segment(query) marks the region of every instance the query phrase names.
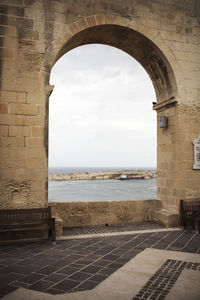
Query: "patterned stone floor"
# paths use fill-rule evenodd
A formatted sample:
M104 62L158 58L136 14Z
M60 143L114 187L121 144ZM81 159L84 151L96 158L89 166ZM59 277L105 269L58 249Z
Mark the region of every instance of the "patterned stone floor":
M47 241L43 241L32 243L22 243L4 246L0 246L0 298L20 287L52 294L60 294L72 292L88 290L92 289L135 256L146 248L152 248L194 253L200 253L200 235L190 231L180 231L153 232L149 233L139 233L106 237L93 237L81 239L75 239L59 241L54 245Z

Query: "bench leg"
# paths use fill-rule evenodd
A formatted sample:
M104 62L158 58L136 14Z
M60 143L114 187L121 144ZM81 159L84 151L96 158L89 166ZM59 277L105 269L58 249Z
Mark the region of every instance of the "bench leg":
M199 217L198 213L194 213L192 219L193 217L192 222L192 226L193 230L197 231L198 233L200 230L200 226L199 228L200 224L200 215Z
M180 225L183 227L184 227L184 217L185 216L181 215Z
M52 221L52 241L55 242L56 241L56 237L55 224L55 218L53 218Z
M48 235L48 239L50 239L54 242L56 241L56 237L55 226L55 218L53 218L49 220L49 227L50 227Z
M196 219L195 226L195 231L199 233L200 233L200 214L197 213L195 219Z
M182 214L181 217L181 226L185 228L186 226L187 215L186 214Z

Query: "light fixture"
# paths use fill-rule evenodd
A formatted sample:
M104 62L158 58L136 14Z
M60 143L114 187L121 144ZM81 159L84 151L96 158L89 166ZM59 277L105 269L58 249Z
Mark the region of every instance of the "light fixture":
M160 128L167 128L168 126L168 117L164 116L161 116L160 119Z

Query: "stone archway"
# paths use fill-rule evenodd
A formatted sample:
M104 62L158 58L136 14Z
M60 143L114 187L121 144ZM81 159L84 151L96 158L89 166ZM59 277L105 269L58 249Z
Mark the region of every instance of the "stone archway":
M48 135L48 101L52 88L49 84L49 79L51 68L57 59L72 48L89 43L103 43L120 48L134 57L142 64L152 79L157 94L157 104L152 107L158 111L158 122L161 116L168 116L168 128L158 128L158 200L162 200L163 212L161 217L177 213L180 199L190 198L199 196L200 171L192 169L193 161L193 149L192 142L200 133L199 79L200 75L199 64L200 59L199 46L200 42L199 7L194 0L187 0L179 2L158 0L154 1L133 1L91 0L82 1L62 0L35 1L29 0L19 1L9 0L7 4L0 4L1 22L0 30L1 38L1 114L1 137L0 154L2 159L0 163L1 173L1 208L30 207L41 207L47 205Z
M142 65L150 76L154 85L157 97L158 102L161 102L173 97L174 99L177 94L177 90L175 77L172 68L164 55L158 47L149 39L142 34L130 28L118 25L103 24L101 25L89 27L77 33L69 39L66 43L60 50L56 58L56 60L66 53L70 50L74 48L82 45L94 43L105 44L119 48L133 57Z
M156 93L157 99L157 103L154 107L154 109L164 106L171 107L176 105L177 101L176 97L177 93L177 86L175 76L172 67L163 53L154 42L144 35L134 30L124 26L113 24L102 24L104 25L90 26L81 30L68 39L61 48L56 56L56 61L63 55L74 48L87 44L105 44L119 48L133 57L141 64L148 73L153 83ZM162 164L162 157L159 157L158 166ZM160 138L158 134L158 145L163 142ZM158 184L158 195L160 190L160 188Z

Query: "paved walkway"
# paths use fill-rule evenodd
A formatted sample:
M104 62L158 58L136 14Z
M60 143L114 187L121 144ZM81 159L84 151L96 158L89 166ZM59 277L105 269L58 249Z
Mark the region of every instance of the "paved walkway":
M173 299L173 291L177 297L177 291L173 289L176 282L178 284L179 278L194 278L194 285L200 273L200 235L190 231L174 230L157 228L150 232L118 233L118 235L97 237L91 236L83 239L77 238L57 241L56 246L47 241L4 246L0 246L0 297L5 300L36 299L109 299L157 299ZM194 299L200 299L200 288L193 286L190 290L197 292L198 298L194 293ZM168 281L174 273L173 281ZM158 285L159 279L163 278L162 282ZM160 290L156 289L159 285Z

